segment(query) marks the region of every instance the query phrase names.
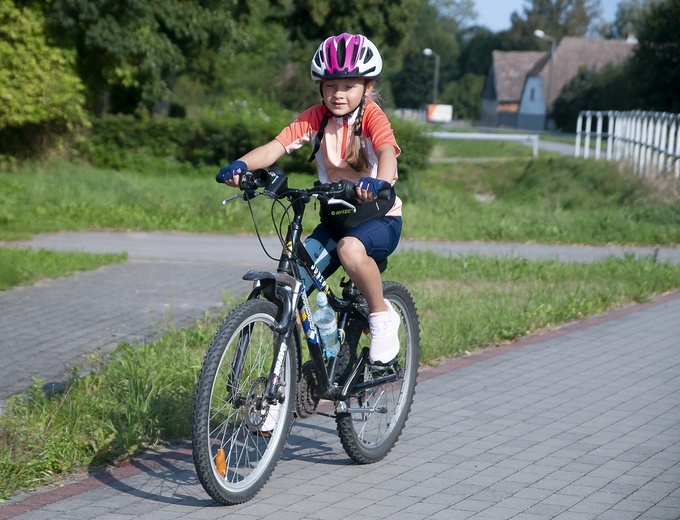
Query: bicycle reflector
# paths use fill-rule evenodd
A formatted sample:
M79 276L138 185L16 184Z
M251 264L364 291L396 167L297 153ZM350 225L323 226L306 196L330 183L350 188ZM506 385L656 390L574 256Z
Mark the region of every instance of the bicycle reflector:
M223 448L219 448L215 456L215 461L214 459L216 469L219 474L224 477L226 474L226 458L225 453Z

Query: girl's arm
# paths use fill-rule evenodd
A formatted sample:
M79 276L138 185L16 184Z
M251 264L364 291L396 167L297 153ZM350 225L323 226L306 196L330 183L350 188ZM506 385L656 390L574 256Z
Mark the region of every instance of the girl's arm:
M392 184L396 181L397 175L397 156L393 145L386 144L375 150L376 156L378 161L377 174L377 179L381 181L385 181ZM357 184L356 191L358 199L370 201L375 198L372 192L362 183L361 187Z
M239 160L245 163L248 169L251 171L261 168L269 167L285 154L285 147L275 139L273 140L252 150L244 155ZM238 187L240 180L240 175L234 175L230 180L226 180L225 184L234 187Z
M392 184L396 181L397 175L397 156L394 147L386 144L380 147L375 151L378 162L377 175L378 179L387 181Z
M246 153L240 160L246 163L246 164L251 171L256 169L269 167L285 154L285 150L282 144L274 138L273 140Z

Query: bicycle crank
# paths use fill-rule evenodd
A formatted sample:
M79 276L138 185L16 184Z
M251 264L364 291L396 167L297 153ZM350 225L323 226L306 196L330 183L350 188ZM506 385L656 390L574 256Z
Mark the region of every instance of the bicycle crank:
M388 410L386 407L374 407L370 408L362 407L348 407L346 402L339 402L340 412L345 413L377 413L386 414Z

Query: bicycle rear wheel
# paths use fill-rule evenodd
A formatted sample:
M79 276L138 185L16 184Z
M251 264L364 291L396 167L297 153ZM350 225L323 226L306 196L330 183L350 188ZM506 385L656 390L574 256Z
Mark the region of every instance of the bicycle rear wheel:
M279 459L292 426L297 366L295 360L297 344L290 344L285 358L281 388L283 399L281 403L268 403L264 397L275 344L279 337L271 329L276 323L277 308L273 303L263 300L249 300L237 307L220 325L206 353L196 388L193 413L192 436L194 462L199 479L206 492L215 500L224 504L244 503L260 491L271 475Z
M383 282L384 296L391 304L400 316L401 324L399 329L400 351L397 359L403 375L394 382L353 393L347 405L354 412L338 413L336 417L337 428L343 447L348 455L357 463L364 464L376 462L384 458L391 450L400 436L408 417L415 392L418 372L420 348L420 338L419 321L414 300L406 288L401 284L394 282ZM363 375L364 382L384 376L389 369L366 366ZM370 338L366 335L362 335L357 346L358 351L370 345Z

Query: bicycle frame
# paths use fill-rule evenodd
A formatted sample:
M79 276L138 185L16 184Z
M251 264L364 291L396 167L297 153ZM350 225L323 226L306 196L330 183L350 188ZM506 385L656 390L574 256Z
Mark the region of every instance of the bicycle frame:
M302 223L307 201L291 200L294 216L288 227L276 273L258 270L248 271L242 279L255 282L248 299L262 296L276 304L279 309L277 324L273 331L279 334L280 339L275 346L274 360L270 371L265 399L271 403L279 401L282 395L279 391L279 383L285 357L292 335L296 335L295 345L302 349L297 323L298 315L320 388L320 398L335 401L346 401L352 391L374 387L396 380L399 376L399 371L357 385L357 381L368 360L368 349L364 349L353 371L341 387L334 385L338 357L331 358L327 369L322 347L315 326L305 287L301 280L300 271L301 267L311 276L317 290L326 292L330 306L339 316L338 329L343 330L350 317L358 319L368 327L368 314L350 301L335 295L302 243ZM350 295L356 290L350 280L347 285ZM300 365L302 352L298 351L297 360Z

